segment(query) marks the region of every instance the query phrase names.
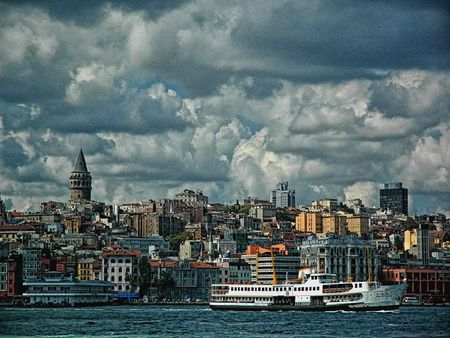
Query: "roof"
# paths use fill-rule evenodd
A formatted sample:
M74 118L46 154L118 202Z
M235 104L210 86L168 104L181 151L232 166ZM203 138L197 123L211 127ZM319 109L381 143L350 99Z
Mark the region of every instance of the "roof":
M179 264L179 261L171 260L160 260L162 261L156 260L149 260L148 264L152 267L159 267L174 268L178 268Z
M190 262L191 267L194 269L217 269L217 266L212 265L207 263L195 261L196 262Z
M73 171L76 172L88 172L87 166L86 163L82 149L80 147L80 151Z
M141 251L137 250L133 250L125 249L121 247L114 245L115 246L106 247L103 252L102 255L103 257L112 256L131 256L140 257L141 255Z

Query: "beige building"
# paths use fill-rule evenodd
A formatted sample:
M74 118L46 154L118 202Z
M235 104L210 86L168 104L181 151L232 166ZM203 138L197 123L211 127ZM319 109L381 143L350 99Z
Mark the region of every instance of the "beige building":
M369 226L370 222L369 217L360 215L347 215L347 229L349 234L355 234L359 236L369 233Z
M413 247L417 247L417 240L416 229L412 229L414 230L408 230L404 231L404 250L407 251L412 249Z
M322 214L318 212L301 212L296 218L296 225L295 227L296 231L305 232L322 233L323 229L322 224Z
M330 213L326 213L328 214L322 214L322 227L323 233L327 233L325 234L332 233L341 236L345 235L346 231L347 217L343 215L341 215Z

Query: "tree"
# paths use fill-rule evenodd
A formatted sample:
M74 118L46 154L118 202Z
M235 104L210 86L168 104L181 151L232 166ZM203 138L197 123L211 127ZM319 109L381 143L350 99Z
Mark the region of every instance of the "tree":
M181 243L189 239L190 237L190 233L186 231L173 235L168 236L169 243L172 250L174 250L179 251L179 247Z
M165 295L167 291L175 287L176 283L174 279L170 273L166 271L162 271L160 277L156 282L156 286L158 290L158 298L161 299Z
M137 284L139 285L140 291L143 294L148 294L148 290L152 285L153 276L151 268L148 262L147 258L142 257L139 262L139 275L137 279Z

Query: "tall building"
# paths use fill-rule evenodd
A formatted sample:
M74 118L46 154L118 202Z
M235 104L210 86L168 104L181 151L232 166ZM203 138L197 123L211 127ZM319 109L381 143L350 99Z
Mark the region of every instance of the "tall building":
M295 190L289 190L288 187L288 183L287 181L285 182L281 182L277 184L276 188L277 189L270 192L270 199L271 203L275 205L277 209L278 208L291 208L295 207Z
M384 189L380 189L380 208L385 211L389 210L396 214L400 213L401 214L408 215L408 189L402 187L402 183L385 183Z
M430 233L428 224L420 224L419 229L416 230L417 244L417 259L421 261L422 265L426 266L429 262L430 257L434 242L434 237Z
M71 173L70 178L70 198L72 201L87 200L91 200L91 177L90 173L87 169L86 163L82 149L80 147L80 150L74 169Z

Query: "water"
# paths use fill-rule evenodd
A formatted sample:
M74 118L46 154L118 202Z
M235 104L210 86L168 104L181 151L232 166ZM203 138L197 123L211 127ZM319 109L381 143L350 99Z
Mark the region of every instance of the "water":
M450 307L403 307L397 311L362 312L218 312L202 306L106 306L104 307L80 308L0 308L0 336L58 336L62 337L103 336L135 337L142 336L175 337L267 337L275 336L290 337L297 336L318 337L450 337Z

